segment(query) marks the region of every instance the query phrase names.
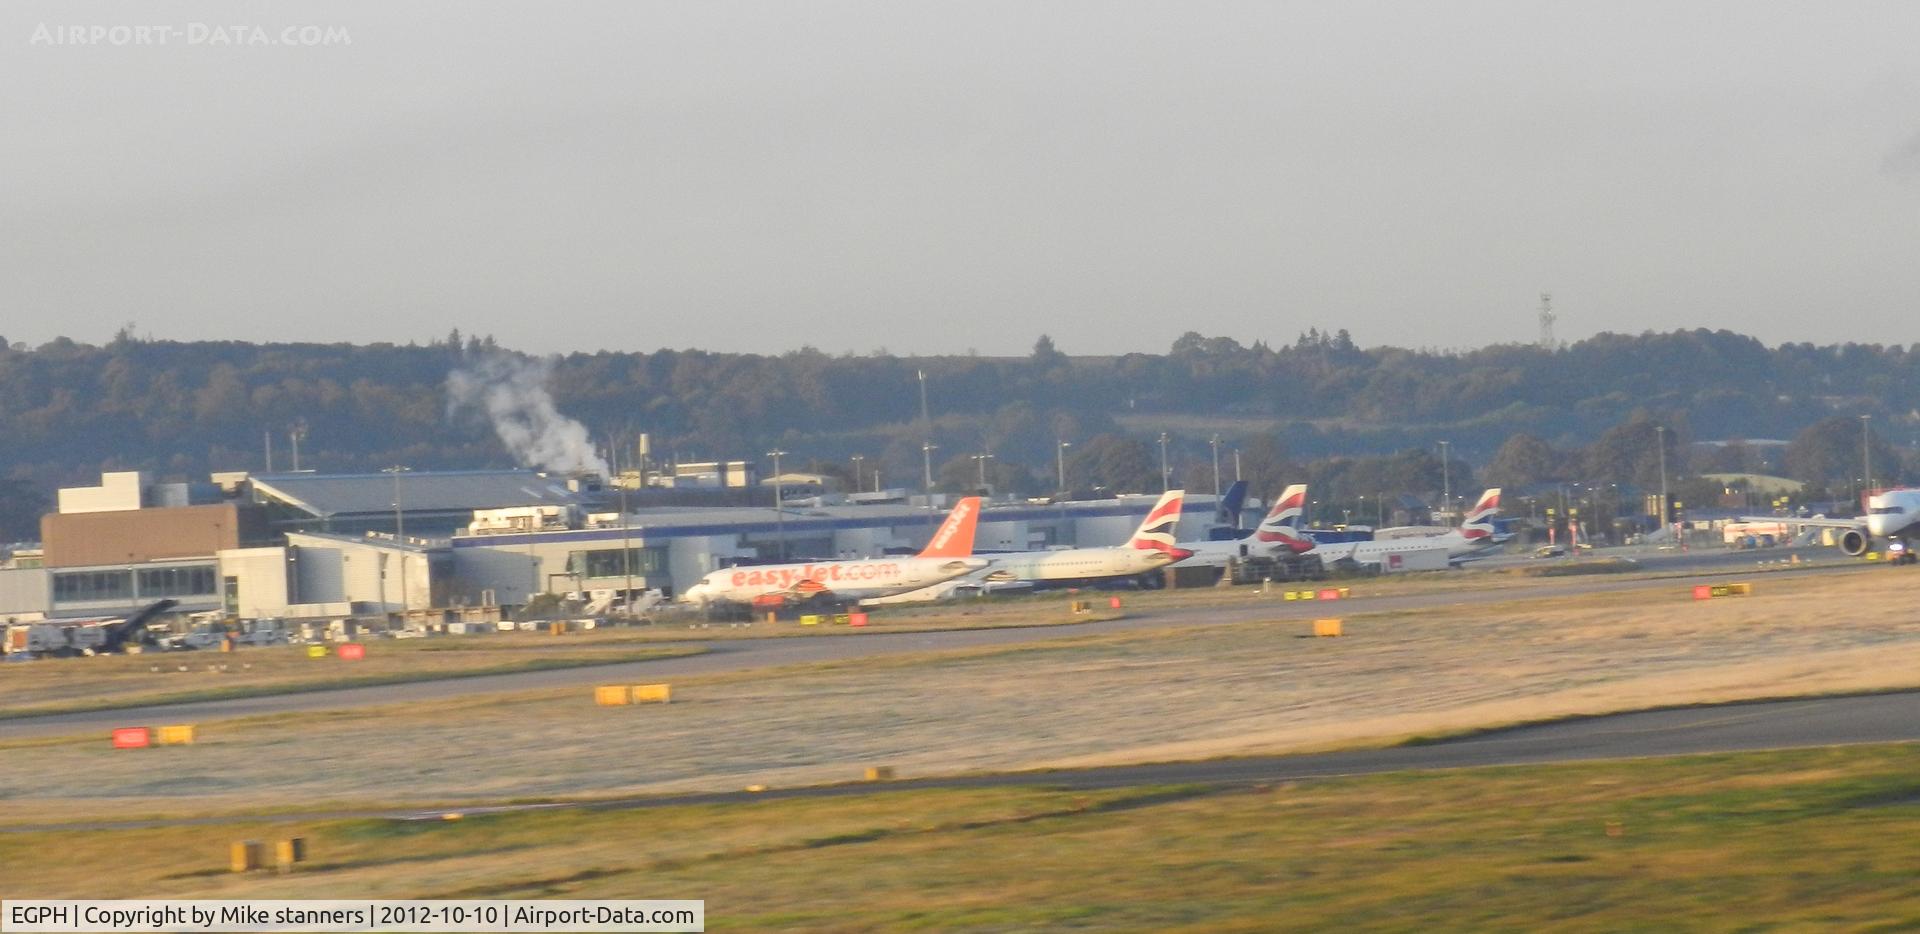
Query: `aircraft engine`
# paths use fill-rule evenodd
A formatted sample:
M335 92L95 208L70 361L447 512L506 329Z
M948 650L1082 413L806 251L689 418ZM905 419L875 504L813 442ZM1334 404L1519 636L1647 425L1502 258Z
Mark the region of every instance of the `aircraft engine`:
M1856 557L1865 554L1871 545L1871 539L1864 531L1856 529L1848 529L1841 534L1838 539L1838 546L1845 554Z

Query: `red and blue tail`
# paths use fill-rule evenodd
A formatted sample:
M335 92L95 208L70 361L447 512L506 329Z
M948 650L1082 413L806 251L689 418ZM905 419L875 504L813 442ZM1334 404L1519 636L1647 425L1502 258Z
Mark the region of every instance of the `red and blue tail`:
M1286 488L1257 528L1254 534L1255 540L1268 545L1288 548L1297 554L1312 550L1314 543L1302 531L1307 500L1307 484L1293 484Z

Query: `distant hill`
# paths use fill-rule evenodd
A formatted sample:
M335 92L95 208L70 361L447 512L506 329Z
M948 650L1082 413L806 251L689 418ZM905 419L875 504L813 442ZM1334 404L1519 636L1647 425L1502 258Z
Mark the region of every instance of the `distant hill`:
M1186 334L1166 352L1076 358L1043 338L1028 357L831 356L808 348L775 356L679 351L577 354L553 359L547 384L558 412L580 421L596 445L648 432L656 458L755 457L777 445L802 465L811 460L840 463L859 453L892 484L916 483L921 471L920 377L923 372L939 462L990 451L998 462L1051 478L1058 440L1081 441L1100 433L1129 433L1155 447L1165 431L1171 466L1184 471L1211 459L1214 433L1232 448L1262 436L1299 458L1384 453L1450 439L1455 456L1483 464L1509 436L1523 431L1558 446L1580 446L1639 412L1695 438L1790 437L1826 416L1870 414L1874 428L1899 446L1912 446L1920 420L1920 351L1902 346L1789 344L1773 348L1726 330L1600 336L1555 349L1513 343L1461 352L1356 347L1343 332L1309 331L1285 345ZM426 467L510 465L516 460L482 415L491 399L450 415L448 373L513 352L457 334L425 346L153 341L123 336L97 348L61 339L36 348L0 347L0 476L13 477L15 490L89 478L101 468L148 468L166 476L265 467L265 435L272 437L277 467L291 465L290 426L305 424L301 466L330 470L367 469L397 462Z

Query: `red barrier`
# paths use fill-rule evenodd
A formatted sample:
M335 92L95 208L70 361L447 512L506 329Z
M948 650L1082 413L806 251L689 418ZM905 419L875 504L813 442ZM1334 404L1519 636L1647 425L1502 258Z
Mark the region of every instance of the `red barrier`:
M1336 600L1340 598L1340 591L1337 589L1323 589L1318 592L1318 599L1323 600Z
M1122 607L1121 597L1115 596L1110 598L1110 608L1116 610Z
M849 623L850 627L864 627L868 625L868 614L862 612L848 613Z
M1706 600L1712 598L1712 587L1709 585L1698 585L1693 588L1693 599L1698 600Z
M354 661L363 660L365 656L365 645L360 643L345 643L338 646L337 654L340 659Z
M117 728L112 731L112 742L113 748L120 749L149 747L151 740L151 734L148 727L134 727L132 728Z

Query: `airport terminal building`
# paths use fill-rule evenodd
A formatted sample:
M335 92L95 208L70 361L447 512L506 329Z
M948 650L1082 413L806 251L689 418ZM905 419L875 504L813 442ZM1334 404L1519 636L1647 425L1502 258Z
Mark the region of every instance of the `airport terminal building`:
M476 607L515 608L542 594L679 592L710 571L734 564L911 553L923 546L944 515L945 502L898 494L876 504L829 503L826 496L776 509L763 506L659 506L619 510L617 494L567 478L516 471L412 471L354 475L220 473L204 484L161 484L138 472L106 473L100 486L60 490L59 511L42 518L42 566L0 569L0 620L122 615L163 597L180 601L178 611L248 618L329 619ZM982 553L1123 543L1157 497L1142 495L1084 502L987 504L980 517L975 548ZM1181 539L1204 538L1215 514L1212 496L1189 496L1180 530Z

